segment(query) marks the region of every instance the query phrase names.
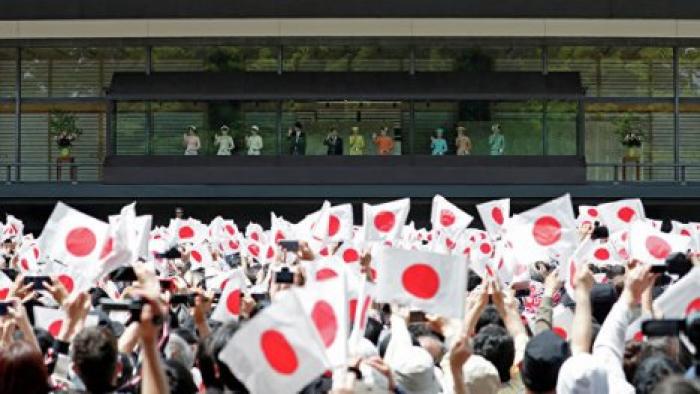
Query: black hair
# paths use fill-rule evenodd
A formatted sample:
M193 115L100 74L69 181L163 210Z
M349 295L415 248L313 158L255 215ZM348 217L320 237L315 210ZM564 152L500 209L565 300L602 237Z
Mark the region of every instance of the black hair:
M178 361L171 359L169 359L164 361L164 369L168 381L170 392L172 394L188 394L195 393L198 391L191 373L184 365Z
M239 328L238 322L229 322L219 327L201 342L198 347L196 358L202 377L202 381L207 388L217 388L222 390L227 388L236 392L244 393L248 392L244 385L235 377L226 364L219 360L219 354ZM218 377L216 372L218 368Z
M71 348L71 357L76 369L78 375L81 379L89 392L94 393L110 392L113 390L112 383L116 368L118 355L117 344L117 340L111 331L102 327L88 327L79 332L73 340Z
M661 355L653 355L641 361L636 371L632 383L635 388L637 394L650 394L661 381L670 375L683 373L683 369L679 364L667 356Z
M488 304L484 310L477 321L475 328L475 332L477 333L484 327L488 325L493 324L505 327L504 323L499 313L493 304Z
M494 365L498 371L501 382L506 382L510 380L510 370L513 364L515 356L515 349L513 337L508 334L504 327L494 324L489 324L481 329L474 338L473 343L474 354L482 356Z
M700 394L700 383L696 380L687 379L680 376L670 376L665 379L653 389L652 394Z

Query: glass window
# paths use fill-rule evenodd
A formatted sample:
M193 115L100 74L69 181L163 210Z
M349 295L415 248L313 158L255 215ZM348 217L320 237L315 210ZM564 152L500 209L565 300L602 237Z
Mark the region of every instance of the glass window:
M547 155L576 155L577 151L576 147L577 143L577 117L578 103L574 102L556 101L551 101L546 103L545 109L546 131L546 139Z
M679 65L679 76L680 92L681 96L692 97L696 97L700 96L700 48L680 48Z
M682 103L680 107L680 162L683 164L700 165L700 133L697 131L700 130L700 104L696 103ZM700 181L700 168L690 168L686 170L686 179L693 181Z
M407 47L373 46L284 46L284 71L306 71L310 72L335 71L408 71L410 67L410 53Z
M603 163L609 166L601 167L590 166L588 176L590 180L615 180L614 169L609 165L620 164L625 160L631 165L625 169L626 180L636 180L636 167L632 166L638 161L641 164L673 164L673 104L588 103L586 107L586 145L585 150L587 164ZM640 172L640 181L673 180L673 169L669 167L659 167L651 169L641 167ZM641 148L623 146L623 136L631 132L642 136ZM622 170L618 169L618 178L622 178Z
M407 152L407 131L409 115L408 106L399 102L356 101L306 102L288 101L283 104L283 154L318 155L400 155ZM304 136L303 143L299 141L296 130L300 126Z
M36 97L99 97L104 95L104 89L110 85L113 73L118 71L145 72L145 48L114 47L116 48L30 48L22 50L22 96L27 98Z
M14 103L6 103L0 102L0 164L10 164L16 162L16 139L15 116L15 107ZM6 175L6 168L0 168L0 180L4 180Z
M448 154L455 154L457 150L458 127L463 127L466 135L471 141L471 155L541 155L543 151L542 126L542 103L537 101L463 101L459 102L415 102L415 153L420 154L432 154L433 150L432 138L437 137L438 129L442 130L448 145ZM499 132L492 131L497 127Z
M548 47L548 70L555 72L579 72L583 84L587 90L586 95L596 97L613 97L617 96L632 97L665 97L673 95L673 48L639 47L601 47L579 46Z
M142 102L118 102L116 108L114 134L117 155L146 155L148 151L147 119L146 104Z
M474 47L468 48L462 47L432 46L430 47L417 47L415 53L415 59L416 71L446 72L451 71L542 71L542 50L537 47Z
M200 47L153 47L152 52L152 69L157 72L168 71L178 71L182 72L193 71L276 71L278 62L277 47L271 47L211 46L204 46Z
M0 48L0 99L5 98L11 98L16 96L15 88L16 74L16 50L13 48Z
M55 181L59 173L63 181L68 181L70 177L69 164L63 165L60 172L57 167L58 160L61 155L61 149L57 144L54 137L58 130L51 127L51 116L56 113L62 113L75 119L76 126L81 129L82 133L73 143L68 156L73 158L77 167L77 181L96 181L100 179L101 165L104 158L106 130L106 112L102 103L80 104L58 103L48 104L30 104L26 103L22 105L21 156L22 167L21 174L22 181Z

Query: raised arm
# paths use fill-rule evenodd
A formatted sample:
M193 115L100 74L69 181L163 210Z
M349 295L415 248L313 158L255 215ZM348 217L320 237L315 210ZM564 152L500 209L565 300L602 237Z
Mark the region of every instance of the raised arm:
M573 322L571 349L573 355L584 353L590 353L592 337L592 310L591 306L590 293L594 282L592 273L586 263L576 272L575 283L576 283L575 294L576 307Z

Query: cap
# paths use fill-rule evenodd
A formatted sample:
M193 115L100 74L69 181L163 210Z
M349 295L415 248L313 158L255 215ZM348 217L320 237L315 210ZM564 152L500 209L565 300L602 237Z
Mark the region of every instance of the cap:
M600 283L595 283L591 290L590 297L592 308L592 313L598 323L602 323L610 311L617 300L617 293L614 286L608 283L604 284Z
M192 125L190 125L186 128L189 130L195 131L197 130L196 126Z
M220 129L222 131L228 131L231 129L226 125L222 125Z
M257 132L258 130L259 132L259 127L256 125L252 125L251 128L251 130L253 130Z
M571 356L569 344L551 330L546 330L531 338L526 347L522 363L521 370L522 379L524 384L529 390L537 392L544 392L552 390L556 387L558 373L563 363Z
M487 394L496 393L500 389L501 383L498 371L493 364L481 356L477 355L471 355L463 366L462 370L463 372L464 385L467 387L470 394Z
M599 359L587 353L581 353L569 358L561 367L559 374L553 375L557 378L556 389L556 393L606 393L610 392L608 384L608 375L606 365Z

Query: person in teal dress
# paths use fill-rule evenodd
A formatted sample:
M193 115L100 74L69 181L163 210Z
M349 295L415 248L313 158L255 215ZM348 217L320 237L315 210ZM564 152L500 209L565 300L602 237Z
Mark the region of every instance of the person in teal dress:
M494 124L492 127L492 133L489 137L488 141L490 146L490 155L495 156L499 156L504 154L505 144L505 140L504 136L500 131L500 124Z
M437 156L445 155L448 149L447 142L443 136L445 131L441 128L438 128L435 133L435 136L431 136L431 154Z

